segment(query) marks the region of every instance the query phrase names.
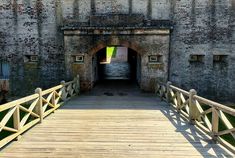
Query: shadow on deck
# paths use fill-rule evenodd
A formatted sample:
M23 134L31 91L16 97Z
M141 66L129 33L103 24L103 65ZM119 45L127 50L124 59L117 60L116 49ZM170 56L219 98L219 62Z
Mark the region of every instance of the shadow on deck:
M183 136L193 148L197 150L200 155L204 157L233 157L233 155L223 147L219 144L215 144L204 132L194 126L189 124L187 120L183 119L173 108L166 103L161 101L160 99L155 96L151 94L143 94L138 96L122 97L108 96L101 96L100 95L98 99L97 96L89 96L89 102L87 102L88 96L81 96L78 100L76 99L72 100L68 105L63 107L65 109L101 110L111 110L109 111L118 110L135 110L140 111L144 110L145 111L159 111L167 118L171 125L175 126L174 132L179 134ZM170 151L169 148L170 146L176 148L182 146L184 142L174 142L175 138L171 136L172 140L171 142L159 142L163 147L167 148L162 150L172 153L174 155L174 150ZM197 156L195 154L190 155L188 149L185 150L181 148L182 152L182 155L175 155L176 156ZM72 106L78 101L81 103L76 106ZM158 120L156 120L156 123L162 123ZM166 133L168 129L165 129Z
M1 157L64 157L96 157L112 157L116 158L123 157L145 158L168 157L233 157L230 153L220 145L212 143L209 137L180 117L180 115L170 106L167 103L163 102L153 94L141 93L136 86L132 86L132 89L128 88L101 88L99 87L90 93L84 94L71 100L64 106L44 120L44 122L26 133L20 141L14 142L8 147L1 151Z

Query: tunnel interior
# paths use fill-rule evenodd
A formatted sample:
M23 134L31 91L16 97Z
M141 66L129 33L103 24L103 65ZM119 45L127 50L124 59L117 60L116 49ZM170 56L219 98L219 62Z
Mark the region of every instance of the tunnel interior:
M92 63L93 65L93 81L95 86L98 82L99 83L107 81L125 81L133 83L139 85L140 81L141 71L141 56L134 50L130 48L119 46L108 46L98 51L93 57Z

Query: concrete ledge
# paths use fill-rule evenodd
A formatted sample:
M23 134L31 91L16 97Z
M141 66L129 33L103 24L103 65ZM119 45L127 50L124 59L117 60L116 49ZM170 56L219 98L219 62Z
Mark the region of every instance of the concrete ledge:
M64 35L68 35L66 36L73 35L168 35L170 34L170 30L168 29L161 29L145 28L115 28L115 31L114 28L100 27L101 28L88 27L84 28L84 27L82 28L64 30Z

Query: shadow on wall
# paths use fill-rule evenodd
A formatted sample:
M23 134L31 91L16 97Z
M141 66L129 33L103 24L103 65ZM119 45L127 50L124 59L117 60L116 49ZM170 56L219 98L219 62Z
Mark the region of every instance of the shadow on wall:
M7 95L9 91L9 80L5 79L1 79L0 82L0 105L6 103L7 103Z

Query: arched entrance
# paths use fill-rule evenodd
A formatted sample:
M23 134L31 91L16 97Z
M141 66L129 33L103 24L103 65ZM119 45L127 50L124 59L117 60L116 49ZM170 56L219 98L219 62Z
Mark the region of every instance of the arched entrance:
M141 77L141 55L136 51L130 48L122 46L108 46L98 50L94 55L93 53L92 62L93 86L97 83L102 82L109 80L119 80L117 81L123 80L131 82L140 85Z
M103 79L111 78L115 79L126 78L135 82L138 84L141 90L153 92L156 79L166 83L168 76L169 50L169 29L160 29L152 27L141 28L135 27L122 28L98 27L91 27L87 26L87 27L68 28L64 29L65 58L66 76L70 79L78 74L80 75L81 89L83 91L91 90L97 82ZM111 69L112 66L115 67L112 63L107 63L109 59L105 59L106 64L101 61L102 56L107 56L105 51L109 46L124 47L119 49L127 49L126 58L127 56L126 62L122 67L120 63L116 63L116 68ZM107 68L112 75L104 70ZM129 68L129 72L125 71L125 66L126 63L126 70ZM111 57L109 60L114 61Z

